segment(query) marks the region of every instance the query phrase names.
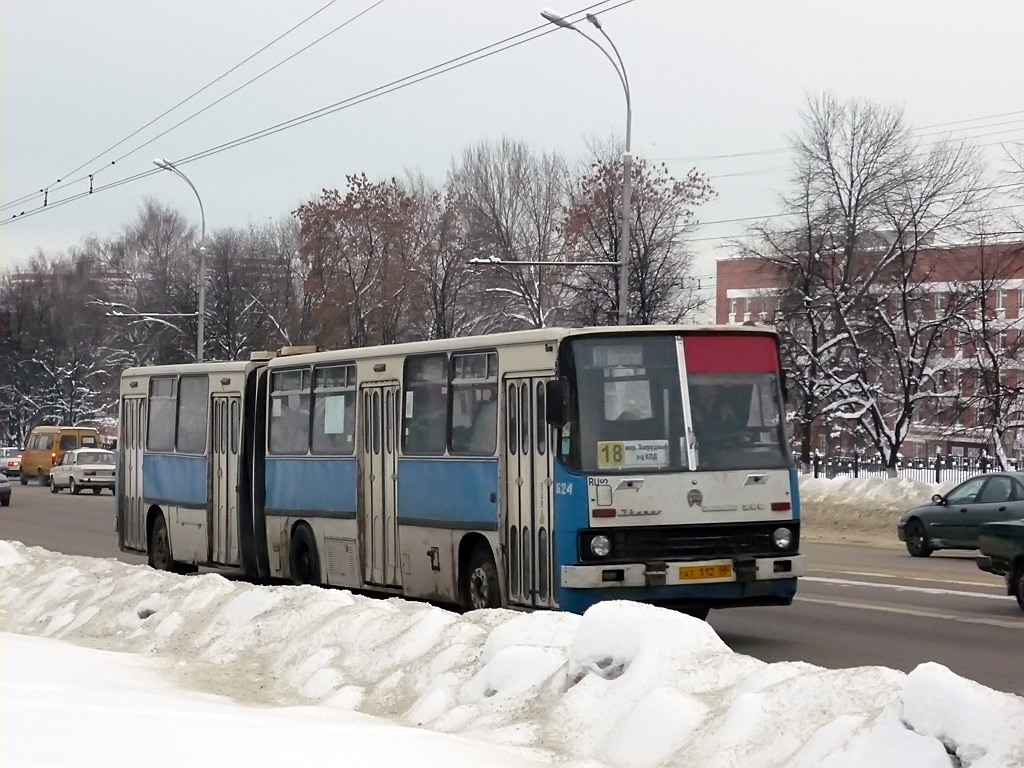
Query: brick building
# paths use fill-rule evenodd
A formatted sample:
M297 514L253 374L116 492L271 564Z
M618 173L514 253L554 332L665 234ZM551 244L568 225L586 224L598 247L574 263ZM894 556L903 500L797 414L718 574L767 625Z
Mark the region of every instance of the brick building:
M982 304L988 313L993 343L1008 353L1004 374L1010 386L1024 386L1024 242L948 247L917 251L915 268L930 299L925 310L925 318L940 316L953 293L969 285L975 296L985 295ZM715 316L719 324L750 322L774 324L783 296L784 279L780 270L757 258L743 257L717 261ZM953 416L938 409L922 410L903 448L905 456L933 456L937 450L947 455L976 455L987 446L984 411L970 408ZM944 383L956 388L961 375L972 367L973 345L967 337L950 332L942 353L946 358L959 358L949 372L939 374ZM823 453L840 452L847 448L843 440L830 439L820 428L812 438L812 446ZM1016 435L1008 435L1007 454L1024 458L1024 429ZM854 257L865 262L879 257L876 250Z

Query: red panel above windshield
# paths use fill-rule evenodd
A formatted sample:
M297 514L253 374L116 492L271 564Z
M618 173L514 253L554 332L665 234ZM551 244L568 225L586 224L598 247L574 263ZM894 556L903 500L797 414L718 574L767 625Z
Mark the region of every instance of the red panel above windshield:
M770 336L723 333L714 335L686 335L682 337L687 370L692 373L705 372L777 372L779 368L778 363L778 353L774 338Z

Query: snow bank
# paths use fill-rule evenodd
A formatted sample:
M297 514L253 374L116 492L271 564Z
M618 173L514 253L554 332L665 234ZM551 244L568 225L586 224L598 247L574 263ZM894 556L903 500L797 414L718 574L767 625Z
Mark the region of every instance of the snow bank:
M459 615L420 603L363 598L343 591L303 587L258 587L210 575L182 577L108 560L70 557L13 544L1 550L0 620L5 631L60 638L105 649L150 654L169 661L177 682L253 703L322 706L386 717L401 723L527 749L529 754L635 768L671 763L713 768L746 764L768 767L950 766L948 749L973 766L1024 767L1024 700L968 682L932 664L909 675L880 667L828 670L801 663L769 664L731 652L706 623L683 615L629 602L603 603L583 615L482 611Z
M414 766L422 768L544 768L549 764L515 750L461 737L396 725L383 719L321 707L256 707L221 697L180 688L166 681L160 660L79 647L62 641L0 632L4 663L0 668L0 681L4 694L0 702L0 719L4 737L0 745L0 763L4 766L113 766L138 762L149 768L231 765L262 766L317 765L327 763L325 756L339 753L341 744L346 765ZM123 745L135 743L133 759ZM169 737L154 738L154 727Z
M933 494L945 492L954 486L954 482L935 484L926 483L907 478L892 479L839 477L830 479L801 475L799 483L802 518L802 531L816 536L826 532L876 535L896 543L896 524L902 513L915 506L927 503Z

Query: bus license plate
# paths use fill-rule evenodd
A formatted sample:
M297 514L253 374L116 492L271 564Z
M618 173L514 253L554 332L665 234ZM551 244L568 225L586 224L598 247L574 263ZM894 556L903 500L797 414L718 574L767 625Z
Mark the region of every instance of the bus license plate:
M679 567L679 580L690 580L720 578L731 578L733 574L731 564L718 564L703 566Z

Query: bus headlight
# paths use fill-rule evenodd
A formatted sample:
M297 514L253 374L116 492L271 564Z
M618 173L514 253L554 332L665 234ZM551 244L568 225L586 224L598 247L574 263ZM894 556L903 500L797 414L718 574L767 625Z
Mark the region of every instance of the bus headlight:
M597 535L590 539L590 546L591 552L596 556L601 557L605 557L611 552L611 544L609 538L603 535Z
M786 549L791 545L793 538L792 533L788 528L780 527L775 530L772 535L774 545L780 549Z

